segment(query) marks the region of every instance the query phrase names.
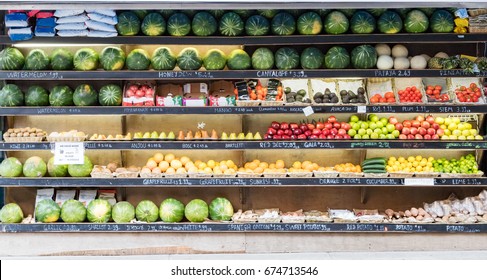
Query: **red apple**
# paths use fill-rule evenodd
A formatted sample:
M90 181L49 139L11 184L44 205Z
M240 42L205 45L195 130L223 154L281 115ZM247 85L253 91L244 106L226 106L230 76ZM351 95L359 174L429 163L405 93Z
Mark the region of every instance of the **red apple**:
M308 137L312 135L312 132L309 130L305 131L304 134Z
M289 129L289 124L287 122L283 122L280 124L280 128L284 130Z
M431 138L434 140L439 140L440 138L441 137L437 134L433 135Z
M322 130L322 134L326 136L326 135L330 135L331 134L330 129L325 128L325 129Z
M283 129L279 129L278 131L277 129L277 135L281 136L285 134Z
M277 130L278 129L280 129L280 124L278 122L274 121L271 123L271 127Z
M312 130L312 135L319 135L323 132L319 129L316 128Z
M406 127L410 128L412 125L411 121L407 120L406 121L402 121L404 122L402 123L404 127Z
M277 132L277 130L271 127L271 129L270 127L267 131L267 134L271 135L275 135Z
M291 134L291 139L296 140L298 139L298 135L293 134L292 136Z
M393 116L392 115L389 119L389 123L392 124L397 124L398 122L397 118Z
M408 138L405 134L400 134L399 137L399 139L404 140Z
M403 124L399 123L396 123L395 125L395 129L399 131L402 131L403 127L404 128Z
M431 140L432 139L432 135L427 134L423 136L423 139L426 140Z
M308 124L307 125L308 129L311 130L315 129L315 125L310 123Z
M324 123L320 122L316 123L316 128L321 130L322 129L324 128Z
M426 117L426 121L432 125L435 123L434 118L433 116L429 115Z
M330 134L331 135L327 135L327 139L335 139L335 136L334 136Z
M280 135L273 135L273 139L282 139L282 136Z
M318 137L317 135L312 135L308 137L310 138L309 139L315 140L319 138Z
M417 120L413 120L415 121L412 121L412 127L420 128L419 127L421 126L421 122Z
M440 136L440 137L444 135L444 130L440 128L441 129L436 130L436 135Z
M335 122L334 124L333 122L333 127L337 129L340 129L341 128L341 124L337 122Z
M284 140L290 140L291 138L291 136L287 135L283 135L282 138Z
M411 134L410 134L408 135L407 136L408 140L412 140L415 139L415 136Z
M317 137L320 139L325 139L328 137L326 135L322 134L321 134Z
M272 139L272 135L270 135L266 133L264 136L264 139Z
M421 115L419 115L414 119L420 122L424 121L426 119Z
M418 134L418 128L414 127L413 126L410 130L412 135L414 135Z
M334 136L338 134L338 130L335 128L334 128L330 130L331 135L333 135Z
M415 137L415 139L419 140L423 139L423 136L419 134L416 134Z
M305 134L300 134L302 135L298 135L298 139L301 140L306 140L307 139L307 135Z
M402 130L402 134L407 135L409 135L411 133L410 128L406 127L405 126Z
M431 136L435 135L436 134L436 130L433 128L428 128L427 130L427 134Z
M336 134L335 139L344 139L344 136L342 135L337 135Z
M292 130L295 135L299 135L303 133L304 132L300 129L298 128L293 130Z
M289 125L290 129L294 130L299 128L299 125L296 123L290 123Z
M285 129L284 132L285 135L291 136L293 133L291 132L293 131L289 129Z
M427 129L426 129L422 127L421 127L418 129L418 133L421 135L426 135L427 133Z
M342 128L348 131L349 130L351 129L351 125L349 123L345 123L343 127Z
M336 122L336 117L335 116L332 116L328 117L327 121L328 119L328 123L329 122L333 123Z

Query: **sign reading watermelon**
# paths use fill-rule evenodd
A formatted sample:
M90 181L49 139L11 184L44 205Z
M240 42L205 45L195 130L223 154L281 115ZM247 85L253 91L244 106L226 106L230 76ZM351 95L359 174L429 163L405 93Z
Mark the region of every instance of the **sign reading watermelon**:
M84 144L81 142L56 142L54 146L54 165L69 164L84 164Z

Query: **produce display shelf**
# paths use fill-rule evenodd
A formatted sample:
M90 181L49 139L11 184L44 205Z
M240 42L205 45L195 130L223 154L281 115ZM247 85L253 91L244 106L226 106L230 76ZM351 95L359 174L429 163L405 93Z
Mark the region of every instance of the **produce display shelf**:
M130 187L206 187L304 187L334 187L338 186L343 187L380 187L385 186L389 187L393 186L398 187L422 187L426 186L445 187L485 187L487 184L487 177L445 178L368 178L363 177L351 178L344 177L326 178L272 178L256 177L254 178L110 178L106 179L102 178L0 178L0 186L9 187L97 187L109 186Z
M482 71L474 73L470 73L462 69L444 70L437 70L427 69L417 70L413 69L399 70L357 69L345 69L341 70L333 69L305 70L298 69L292 70L275 70L227 70L205 71L167 71L147 70L139 71L131 70L109 71L100 70L92 71L27 71L22 70L8 71L0 71L0 79L3 80L100 80L161 80L165 81L186 80L204 80L227 79L245 79L278 78L276 79L289 78L303 79L310 78L347 78L361 77L365 78L372 77L400 78L421 77L483 77L487 76L487 71Z
M303 110L308 106L255 106L249 107L245 106L241 107L236 106L226 107L143 107L136 106L132 107L125 107L121 106L111 107L94 106L88 107L75 107L68 106L64 107L0 107L0 115L7 116L64 115L139 115L180 114L237 114L241 115L254 114L303 114ZM311 106L314 113L329 113L333 114L348 113L442 113L456 114L483 113L487 112L487 104L477 105L446 104L440 105L405 105L364 105L360 106L352 105Z
M84 142L85 149L96 150L151 150L155 149L174 150L240 150L255 149L259 150L280 149L384 149L388 148L393 149L428 149L487 150L487 141L483 140L477 141L434 141L412 140L321 140L299 141L256 141L252 140L244 141L225 141L221 140L207 141L148 141L88 141ZM24 143L12 143L0 142L0 151L7 151L38 150L50 150L54 148L54 143L48 142Z
M222 223L133 223L127 224L105 223L96 224L90 223L80 223L72 224L68 223L34 224L0 224L0 232L9 233L45 233L64 232L68 233L89 232L134 232L138 233L151 232L264 232L337 232L394 233L487 233L487 224L405 224L383 223L238 223L224 222Z
M122 44L149 45L151 44L160 45L244 45L248 46L255 45L303 45L304 41L306 45L315 44L324 44L353 43L358 44L373 43L471 43L487 41L487 34L482 33L468 34L442 33L412 34L403 33L405 34L353 34L331 35L317 35L263 36L239 36L235 37L221 36L210 36L206 37L198 36L186 36L182 37L166 36L121 36L106 38L90 38L90 44ZM69 37L65 38L55 37L35 37L32 39L21 43L22 45L51 44L61 43L64 44L82 44L86 42L86 38L80 37ZM0 35L0 44L16 44L19 42L11 41L9 37L5 35Z

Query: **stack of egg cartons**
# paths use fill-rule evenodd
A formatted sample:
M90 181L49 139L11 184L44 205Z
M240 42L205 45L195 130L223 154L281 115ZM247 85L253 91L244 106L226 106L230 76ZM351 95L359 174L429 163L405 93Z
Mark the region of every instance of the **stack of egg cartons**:
M89 30L88 35L90 37L114 37L118 35L115 25L118 23L118 19L114 10L87 10L87 15L89 19L86 23Z

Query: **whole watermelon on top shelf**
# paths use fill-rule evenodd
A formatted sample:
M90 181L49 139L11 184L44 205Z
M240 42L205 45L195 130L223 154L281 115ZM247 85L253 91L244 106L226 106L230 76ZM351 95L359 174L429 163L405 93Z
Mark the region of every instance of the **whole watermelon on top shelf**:
M236 13L238 15L242 18L245 19L249 17L254 14L255 11L253 10L245 9L242 9L238 10L232 10L232 12Z
M389 34L393 34L397 33L401 31L403 27L403 22L400 15L397 12L393 11L385 11L379 18L377 22L377 26L380 32L382 33Z
M250 68L251 66L251 59L250 57L244 50L240 49L235 49L228 55L227 64L228 68L231 70L245 70Z
M0 176L3 177L20 177L22 174L23 166L21 162L18 159L14 157L8 157L1 162L0 167Z
M216 19L220 19L225 13L227 11L223 10L210 10L209 13L213 15Z
M94 106L98 104L98 95L96 91L91 85L85 84L80 84L75 90L73 94L73 102L75 106Z
M315 47L308 47L302 51L300 59L301 65L303 69L319 69L323 65L324 59L324 55L322 51Z
M327 15L324 21L324 28L326 33L335 35L338 34L342 34L347 32L349 28L349 21L347 17L342 12L338 11L333 11Z
M427 16L420 10L415 9L409 12L406 17L404 21L404 30L409 33L420 33L424 32L428 30L429 24L429 20Z
M80 223L85 221L86 217L87 210L83 203L77 200L73 199L69 199L62 204L61 210L60 217L63 221L63 222L70 223Z
M274 55L275 59L275 64L278 69L283 70L295 69L299 68L300 62L300 55L296 49L289 47L284 47L277 50Z
M70 50L63 48L56 48L51 54L50 60L51 68L54 70L72 70L74 66L73 63L73 54Z
M247 20L245 24L245 30L247 35L254 36L261 36L266 35L269 33L270 29L270 24L268 20L268 19L263 16L259 15L254 15L247 19Z
M0 91L0 107L13 107L20 106L24 105L24 94L18 86L14 84L6 84Z
M409 8L398 8L400 9L396 9L392 10L394 11L400 15L402 19L405 19L406 18L408 13L413 9Z
M185 210L185 217L191 222L202 222L206 219L208 218L209 212L208 206L206 202L200 199L195 199L193 200L192 200L186 205Z
M296 22L293 16L290 14L286 12L280 12L272 19L271 24L271 29L273 34L282 36L295 34L294 33L296 29Z
M54 86L51 90L49 96L49 104L52 106L70 106L74 105L73 98L73 92L71 88L67 86L59 85L61 86Z
M37 156L34 156L29 158L24 162L23 169L23 175L26 177L32 177L34 178L39 177L43 177L46 175L47 171L47 165L42 158L41 158Z
M257 10L257 13L262 16L263 16L268 19L272 19L273 17L279 13L279 10L271 9L264 9L262 10Z
M172 36L184 36L188 35L191 31L191 20L186 14L178 12L170 16L167 22L167 29L168 33Z
M149 36L158 36L163 35L166 29L166 22L163 16L160 14L156 12L152 12L152 13L147 14L144 18L141 25L141 30L144 35Z
M28 106L48 106L49 104L49 93L47 90L40 86L30 86L25 94L25 105Z
M334 10L328 9L316 9L318 10L313 10L317 13L322 17L326 17L327 15L333 11Z
M242 34L244 30L245 26L244 22L239 15L234 12L226 12L221 18L219 24L219 31L221 35L228 36L237 36Z
M12 47L8 47L0 51L0 70L19 70L23 68L25 61L24 55L16 48Z
M84 156L84 163L82 164L72 164L68 165L68 172L71 177L90 177L90 174L93 168L93 165L90 159L86 156Z
M206 70L223 70L225 67L227 62L227 58L224 52L218 49L210 49L205 55L203 58L203 66L204 66Z
M176 57L170 49L166 47L160 47L155 50L154 51L151 58L151 64L153 69L158 70L173 70L175 67L177 62L177 58Z
M24 68L27 70L45 70L49 68L50 61L49 57L45 52L44 50L40 49L32 49L25 58L25 63Z
M193 18L192 23L192 27L193 33L197 36L209 36L215 34L217 30L218 26L218 24L216 20L210 13L206 12L202 11L204 12L198 12Z
M209 206L209 212L210 218L211 220L220 221L230 221L234 213L234 209L231 203L228 199L220 197L218 197L211 201L210 205Z
M452 15L449 11L443 10L436 10L432 15L430 19L430 27L432 32L437 33L449 33L453 31L455 26L454 21L454 19Z
M119 34L123 36L131 36L136 35L140 32L141 23L139 18L134 12L126 11L127 12L123 12L118 15L118 22L116 26L116 28Z
M322 20L321 18L317 13L313 12L307 12L299 16L299 17L297 21L297 29L300 35L313 35L320 34L322 30L323 26Z
M166 19L167 19L175 13L177 11L173 10L164 9L162 10L157 11Z
M177 58L177 64L181 70L196 70L200 69L203 63L202 59L197 49L192 47L187 47L189 48L182 49Z
M111 219L112 211L112 207L108 201L103 199L94 199L88 204L87 209L87 219L89 222L96 223L107 223Z
M151 62L150 56L148 52L146 50L142 49L134 49L128 54L125 62L127 69L132 70L147 70L150 68Z
M354 48L351 53L351 62L353 67L357 69L368 69L373 68L376 66L377 60L377 54L376 50L373 46L369 45L361 45Z
M324 66L329 69L343 69L347 68L350 64L350 56L347 50L344 48L340 46L335 46L331 48L330 48L325 55Z
M260 70L266 70L271 69L273 68L275 63L274 58L274 54L270 49L265 47L261 47L261 48L256 49L252 55L251 60L253 69Z
M120 106L122 103L123 95L121 87L115 84L109 84L101 87L99 91L98 97L98 101L100 105L105 106Z
M126 58L125 53L121 48L112 46L110 46L103 49L100 54L100 63L103 69L109 71L120 70L124 68Z
M38 202L35 208L35 217L36 221L44 223L52 223L58 221L60 217L61 212L61 208L59 206L56 202L49 198L48 199L44 199Z
M99 56L97 52L91 48L82 48L75 52L73 60L75 70L88 71L92 70L96 70L98 67L99 60Z
M69 176L68 169L68 165L66 164L60 164L58 165L54 164L54 157L51 157L48 162L47 165L47 171L50 177L67 177Z
M132 12L141 20L145 18L149 13L149 11L147 10L143 10L137 9L139 10L133 10Z
M365 10L373 16L377 18L381 16L381 15L387 11L387 9L383 8L379 9L367 9Z
M22 210L18 204L14 203L10 203L3 206L0 211L0 222L3 223L19 223L23 221L24 215Z
M133 205L126 201L120 201L122 202L117 202L112 208L112 219L117 223L128 223L134 219L135 217L135 209Z
M183 203L175 199L171 198L166 198L161 204L159 208L159 215L161 219L163 222L172 223L180 222L184 217L184 213L185 207Z
M376 28L376 21L374 17L369 13L365 11L357 11L352 17L350 21L350 27L352 32L356 34L368 34L373 33Z

